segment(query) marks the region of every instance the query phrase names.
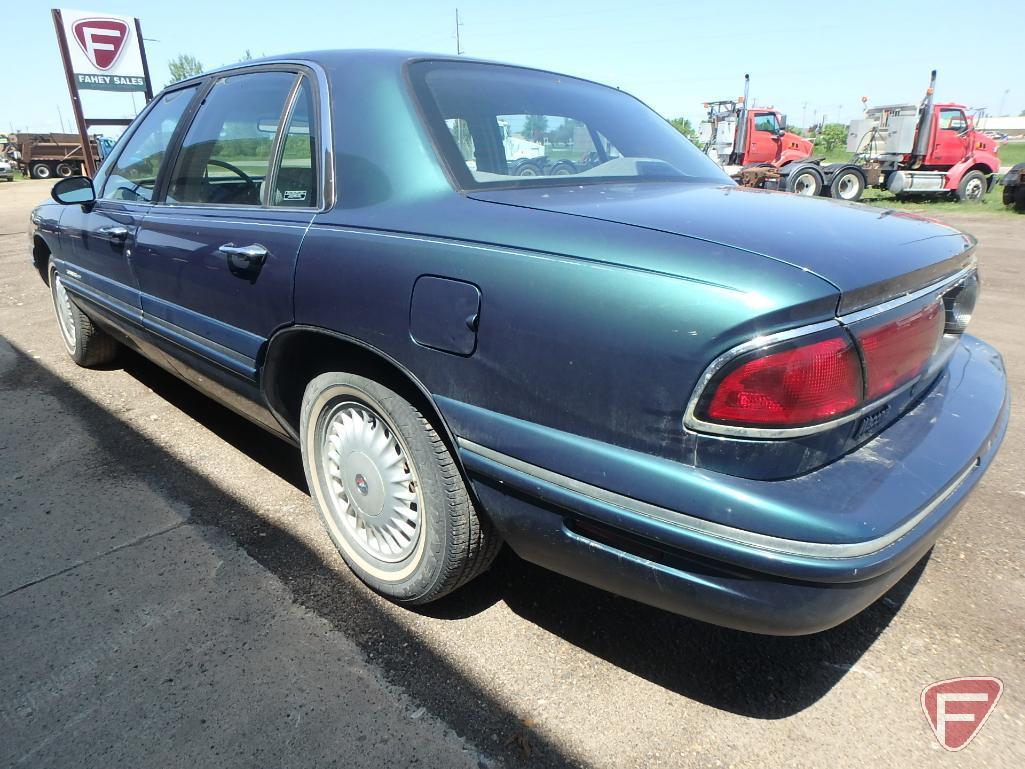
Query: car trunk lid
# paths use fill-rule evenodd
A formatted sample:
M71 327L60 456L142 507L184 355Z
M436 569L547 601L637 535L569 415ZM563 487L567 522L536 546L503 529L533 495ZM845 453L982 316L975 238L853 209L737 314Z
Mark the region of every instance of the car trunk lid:
M905 212L727 185L657 182L636 184L590 184L473 191L470 195L474 199L620 223L704 240L758 254L811 272L833 284L842 293L837 313L844 314L905 294L960 271L970 262L974 240L954 228Z

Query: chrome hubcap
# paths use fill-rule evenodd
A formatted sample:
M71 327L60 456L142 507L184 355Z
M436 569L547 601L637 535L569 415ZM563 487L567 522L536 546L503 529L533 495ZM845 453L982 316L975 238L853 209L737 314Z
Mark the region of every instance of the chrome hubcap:
M70 298L58 275L54 273L53 277L55 308L61 332L69 349L74 351L77 333L75 326L72 305Z
M966 186L966 197L970 199L979 199L982 195L983 187L982 182L977 179L972 179Z
M323 469L328 482L332 516L351 542L373 558L390 563L402 561L414 552L422 532L422 505L419 480L405 447L392 428L373 410L361 403L345 402L336 407L330 416L323 433L322 454Z

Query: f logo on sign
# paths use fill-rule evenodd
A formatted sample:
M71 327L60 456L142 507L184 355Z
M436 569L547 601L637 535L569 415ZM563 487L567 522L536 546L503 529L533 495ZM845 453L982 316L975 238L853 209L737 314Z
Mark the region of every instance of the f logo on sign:
M999 678L987 677L962 677L933 683L923 690L921 700L926 717L940 745L948 751L959 751L966 747L981 729L1002 694L1003 685Z
M100 70L108 70L113 66L124 49L129 30L127 23L119 19L101 18L91 18L77 20L73 25L74 36L91 63Z

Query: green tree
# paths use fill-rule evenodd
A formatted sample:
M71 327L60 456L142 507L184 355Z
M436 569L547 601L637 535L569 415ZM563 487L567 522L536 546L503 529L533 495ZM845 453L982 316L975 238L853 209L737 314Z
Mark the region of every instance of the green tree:
M669 121L672 126L695 145L699 144L699 140L698 135L689 119L678 117Z
M172 83L178 82L203 73L203 65L194 56L187 54L181 54L169 61L168 65Z
M816 147L829 151L845 144L847 139L847 126L839 123L831 123L823 126L819 135L815 141Z
M547 116L541 115L528 115L525 120L522 132L523 136L532 141L541 141L548 129L548 121Z

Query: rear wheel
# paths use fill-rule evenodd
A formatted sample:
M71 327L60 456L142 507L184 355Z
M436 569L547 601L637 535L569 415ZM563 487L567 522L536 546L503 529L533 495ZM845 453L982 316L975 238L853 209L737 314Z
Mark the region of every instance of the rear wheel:
M51 178L53 171L49 165L45 163L35 163L31 169L31 177L38 179L44 179Z
M980 171L970 171L961 179L956 192L957 199L962 202L980 202L985 195L987 190L987 183L986 176Z
M536 163L527 161L521 164L516 171L516 175L522 177L533 177L542 176L543 174L541 167Z
M51 264L49 273L52 298L62 339L68 353L77 364L84 367L94 367L108 363L117 355L118 343L95 325L92 321L75 303L67 291L56 269Z
M787 177L787 191L798 195L807 196L815 196L819 194L822 188L822 180L818 172L809 166L804 168L800 168L790 173Z
M864 178L856 169L844 169L835 174L829 186L829 195L834 198L849 201L856 201L860 199L865 187Z
M368 587L397 602L417 605L436 600L472 579L491 565L500 541L489 522L477 514L454 460L442 438L419 409L400 394L378 382L352 373L332 372L317 376L306 388L301 411L301 450L311 496L331 537L347 565Z
M1014 202L1014 210L1020 213L1025 213L1025 185L1019 184L1016 188Z
M66 163L61 163L56 166L56 173L58 176L66 178L71 176L74 174L74 170L70 164Z

